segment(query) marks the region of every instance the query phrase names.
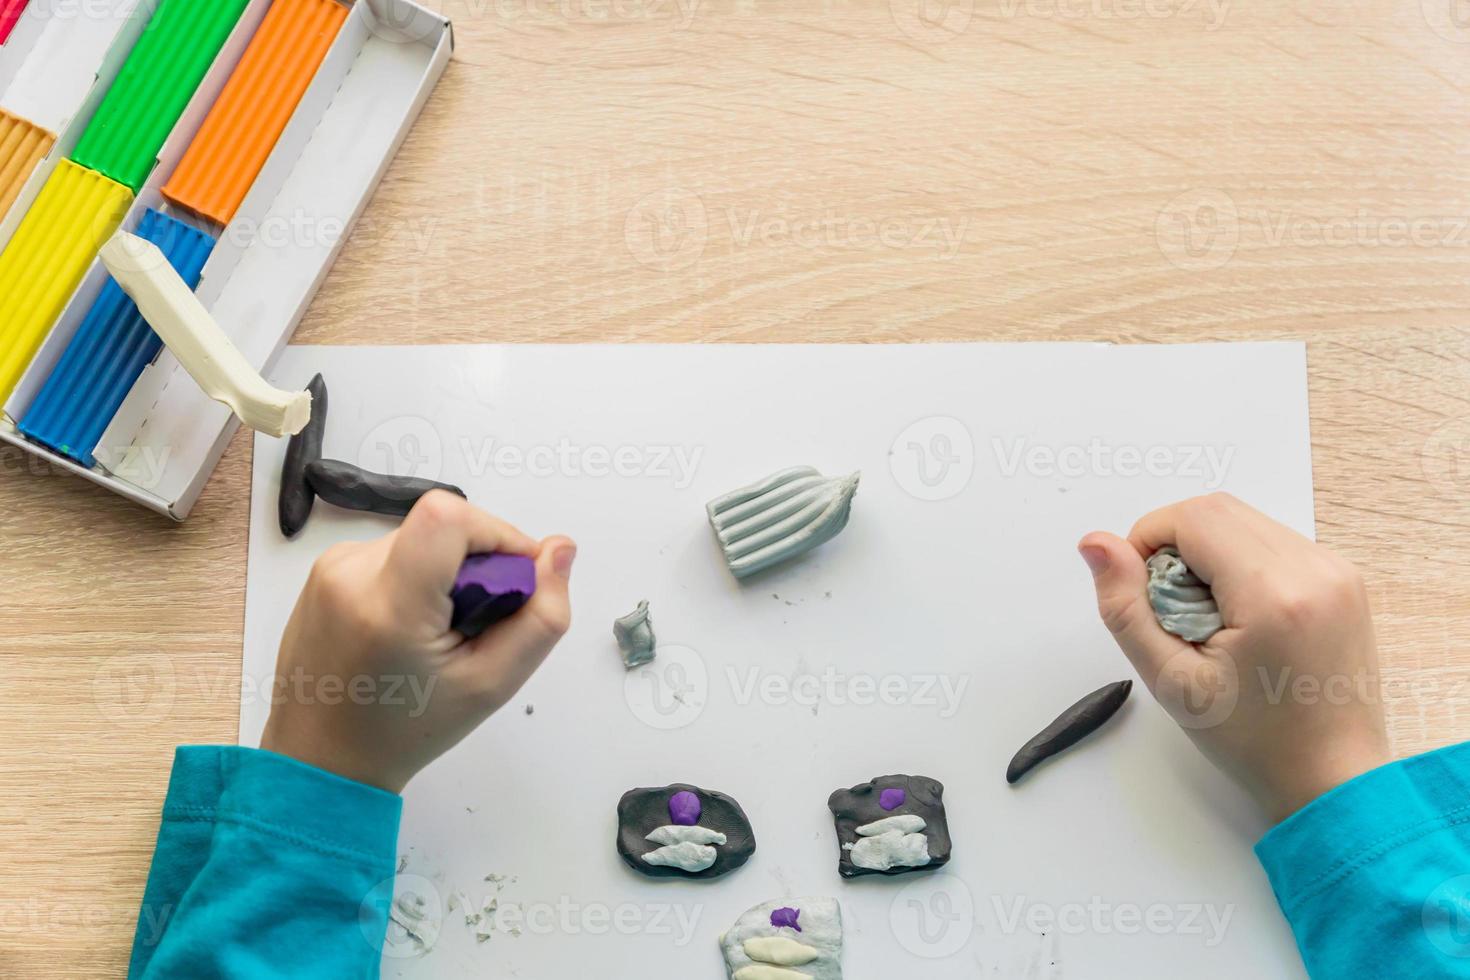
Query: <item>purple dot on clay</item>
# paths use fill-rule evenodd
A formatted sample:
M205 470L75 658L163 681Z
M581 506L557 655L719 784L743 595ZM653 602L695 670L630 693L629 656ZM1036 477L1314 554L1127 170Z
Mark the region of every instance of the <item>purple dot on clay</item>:
M770 916L770 921L773 928L789 928L802 933L798 920L800 913L798 909L787 907L774 910Z
M907 792L901 788L891 788L880 791L879 804L884 811L892 811L904 805L907 799Z
M669 803L669 812L674 825L683 826L696 826L702 814L702 805L697 795L688 791L680 791L672 796Z

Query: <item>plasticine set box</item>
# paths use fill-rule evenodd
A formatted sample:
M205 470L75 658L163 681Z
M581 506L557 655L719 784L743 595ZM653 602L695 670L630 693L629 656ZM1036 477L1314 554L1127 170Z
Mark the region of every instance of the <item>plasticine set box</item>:
M453 48L452 28L443 16L407 0L0 0L0 439L181 521L189 513L239 424L228 409L208 398L173 358L98 260L98 249L120 228L154 242L251 364L265 373L282 351L448 62Z

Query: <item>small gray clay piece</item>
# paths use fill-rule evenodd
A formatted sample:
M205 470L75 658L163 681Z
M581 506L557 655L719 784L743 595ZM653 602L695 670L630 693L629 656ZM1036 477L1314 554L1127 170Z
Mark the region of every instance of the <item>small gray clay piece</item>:
M649 603L644 599L634 611L616 620L613 626L613 632L621 652L625 666L630 669L650 662L655 659L657 643L649 613Z
M1190 571L1175 548L1167 546L1158 550L1147 560L1149 601L1163 629L1192 643L1204 643L1224 627L1218 606L1209 587Z
M837 901L831 898L801 898L767 902L744 913L733 927L719 939L730 980L842 980L843 927L841 909Z
M859 484L860 474L830 480L811 467L795 467L775 474L765 480L715 499L707 505L708 516L732 573L742 579L811 550L835 537L848 523L852 501Z

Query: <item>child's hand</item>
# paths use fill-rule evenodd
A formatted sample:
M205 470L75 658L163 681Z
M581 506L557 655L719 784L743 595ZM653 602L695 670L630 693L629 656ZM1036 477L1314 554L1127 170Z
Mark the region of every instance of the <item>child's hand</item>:
M537 541L448 492L436 491L421 499L399 528L377 542L334 546L317 561L287 626L279 654L273 706L261 746L358 781L399 793L412 776L462 739L519 691L570 625L568 580L576 549L567 537ZM535 557L538 589L526 607L469 643L449 629L452 605L449 595L459 567L468 555L491 551Z
M1391 760L1380 697L1376 648L1369 606L1360 575L1351 563L1223 493L1169 506L1141 518L1127 540L1099 531L1085 536L1078 547L1094 574L1101 618L1157 698L1212 760L1249 789L1277 822L1343 782ZM1201 646L1191 645L1159 627L1146 594L1146 558L1166 544L1175 544L1188 567L1211 586L1227 627Z

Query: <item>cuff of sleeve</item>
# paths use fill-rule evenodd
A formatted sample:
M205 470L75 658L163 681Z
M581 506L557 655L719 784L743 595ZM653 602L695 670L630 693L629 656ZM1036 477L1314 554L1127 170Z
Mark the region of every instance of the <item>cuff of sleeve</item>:
M398 795L345 778L288 757L260 749L232 746L215 748L218 774L223 784L215 820L251 828L323 853L380 867L394 862L403 799Z
M1446 829L1470 823L1470 742L1382 766L1326 793L1268 832L1254 849L1288 918L1296 908L1399 848Z
M224 788L224 781L220 770L219 757L224 748L217 746L179 746L176 750L168 788L163 807L163 818L167 820L212 819Z

